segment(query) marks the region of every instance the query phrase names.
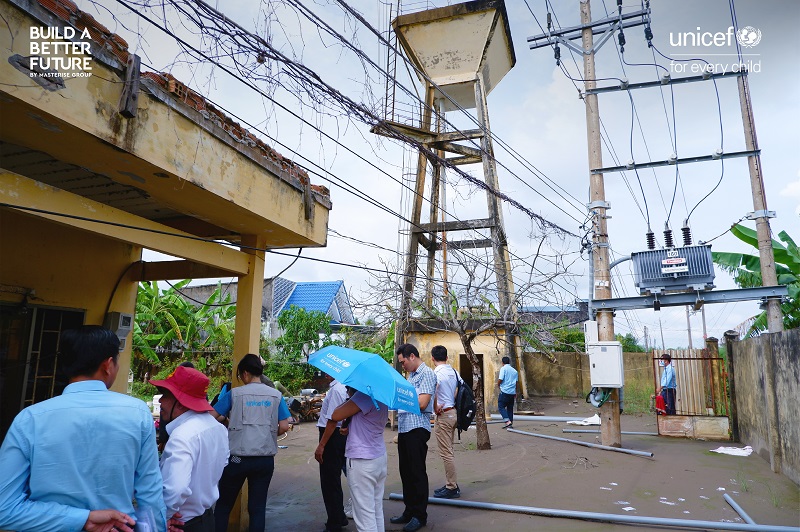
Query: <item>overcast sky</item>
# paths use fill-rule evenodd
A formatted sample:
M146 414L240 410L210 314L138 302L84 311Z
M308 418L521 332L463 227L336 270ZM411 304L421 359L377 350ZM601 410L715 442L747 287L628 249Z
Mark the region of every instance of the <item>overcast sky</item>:
M517 63L488 97L501 191L545 218L576 234L585 216L589 182L585 112L572 81L554 63L552 48L528 49L526 37L543 33L523 0L512 0L507 5ZM112 0L78 1L79 5L122 36L150 68L170 72L206 96L287 146L275 149L307 165L316 164L407 218L410 212L409 195L396 181L414 170L415 155L398 144L374 137L367 126L338 117L317 115L288 92L277 88L273 98L301 114L346 147L336 144L213 66L185 60L171 39ZM606 199L612 204L609 232L614 258L646 249L647 217L660 243L667 215L677 242L686 214L723 178L718 188L692 214L690 223L695 241L712 239L715 251L748 251L747 247L724 231L753 209L746 158L720 162L681 165L677 187L674 167L652 170L605 174ZM754 72L749 77L769 208L779 214L771 223L774 235L783 230L800 239L800 164L797 154L800 135L800 85L797 72L798 40L789 38L800 16L800 2L789 0L737 0L735 7L739 27L751 26L761 32L761 42L741 51ZM631 141L631 104L627 91L600 95L599 106L609 145L604 145L603 166L668 158L675 151L679 157L708 155L721 147L726 153L745 149L736 82L734 78L717 81L721 114L712 82L632 91L636 114ZM324 80L351 98L377 105L384 92L384 80L373 70L368 78L356 57L329 37L322 37L304 17L279 2L227 1L217 6L244 27L269 36L273 45L315 70ZM399 231L408 229L395 217L314 175L312 181L330 187L333 204L329 227L347 238L331 233L326 248L303 251L303 256L376 267L387 261L399 267L404 241ZM652 3L653 44L661 53L676 59L703 57L719 71L738 63L735 46L687 46L684 33L727 32L732 23L728 0L661 0ZM672 62L656 55L657 68L640 26L626 30L625 70L614 39L597 52L597 78L625 78L632 82L653 80L667 69L676 77L691 75L691 63ZM633 333L642 343L646 326L652 345L661 346L661 329L667 347L687 346L686 317L683 308L618 313L615 323L617 333ZM364 298L368 276L361 270L300 259L283 276L296 281L343 280L354 299ZM363 26L345 16L335 2L307 1L308 7L348 38L355 38L366 53L383 66L387 49ZM557 299L566 302L589 296L588 264L576 238L550 239L546 254L562 255L574 277ZM539 244L529 217L506 203L503 214L512 254L529 258ZM706 306L708 336L718 336L759 311L756 302ZM460 219L486 217L486 197L456 179L447 193L447 210ZM381 0L353 0L351 4L382 32L388 28L388 9ZM554 25L569 26L579 23L578 0L553 0ZM614 295L636 295L629 261L615 269ZM560 198L517 159L535 167L565 190ZM268 254L267 277L278 273L292 260ZM562 60L570 77L582 78L572 55L562 46ZM544 1L527 1L542 26L548 13ZM695 347L703 341L700 314L691 318ZM466 119L450 112L446 118L458 128L471 127ZM717 272L717 288L734 288L728 274ZM593 0L593 19L607 16L602 1ZM167 14L172 24L183 36L176 13ZM640 9L639 2L625 2L624 11ZM398 78L410 86L400 60ZM366 246L351 239L378 244L388 251ZM409 98L401 98L397 106L407 110ZM500 147L500 143L512 147L517 157ZM616 3L607 0L605 9L616 9ZM599 81L600 86L619 82Z

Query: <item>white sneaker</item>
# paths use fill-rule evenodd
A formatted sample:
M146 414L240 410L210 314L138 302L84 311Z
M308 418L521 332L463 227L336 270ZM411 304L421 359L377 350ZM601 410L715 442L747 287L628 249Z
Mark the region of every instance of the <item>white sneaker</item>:
M344 512L347 518L352 519L353 517L353 503L352 498L349 498L347 502L344 506Z

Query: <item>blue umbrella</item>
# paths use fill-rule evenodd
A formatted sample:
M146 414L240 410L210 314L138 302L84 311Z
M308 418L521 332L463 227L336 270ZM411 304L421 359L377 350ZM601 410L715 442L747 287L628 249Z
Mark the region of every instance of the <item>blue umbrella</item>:
M308 362L333 377L340 382L366 394L376 401L386 404L391 409L399 409L418 414L420 413L418 398L415 388L387 362L379 355L372 353L336 346L327 346L310 355Z

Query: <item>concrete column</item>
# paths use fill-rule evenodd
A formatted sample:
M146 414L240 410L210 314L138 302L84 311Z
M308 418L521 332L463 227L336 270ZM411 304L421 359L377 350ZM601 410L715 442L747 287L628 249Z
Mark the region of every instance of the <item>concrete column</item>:
M231 382L234 387L242 384L236 380L236 368L244 356L249 353L259 354L261 330L261 318L265 263L265 252L252 249L243 249L249 256L249 270L247 274L238 278L238 291L237 296L234 346ZM247 500L248 486L246 481L230 515L229 530L246 530L249 526L249 517L246 504L242 504L242 500ZM242 244L250 248L262 249L266 248L266 239L252 235L242 235Z

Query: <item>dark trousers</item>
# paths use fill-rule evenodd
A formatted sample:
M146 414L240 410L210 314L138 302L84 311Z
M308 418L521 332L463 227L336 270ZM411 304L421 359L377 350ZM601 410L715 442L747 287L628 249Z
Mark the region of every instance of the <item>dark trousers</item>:
M503 418L508 420L513 423L513 411L515 400L515 394L508 394L500 392L498 399L498 409L500 414Z
M669 415L676 415L676 388L662 388L661 396L664 398L666 414Z
M323 455L323 461L319 466L320 485L327 516L327 520L325 524L326 530L338 531L349 523L345 515L343 507L343 493L341 481L341 475L344 469L345 459L346 436L341 435L338 427L327 442ZM320 441L325 429L318 426Z
M264 456L240 457L231 455L228 464L223 471L219 484L220 495L216 505L215 512L216 532L227 532L229 515L245 480L248 481L248 494L249 532L265 532L265 517L267 497L269 486L274 470L274 456Z
M204 514L191 519L183 524L183 532L215 532L215 521L213 509L207 509Z
M398 435L398 448L399 468L403 490L403 496L405 507L404 516L411 518L415 517L424 525L427 521L427 505L429 493L429 486L426 468L427 443L430 438L431 432L423 428L417 428Z

